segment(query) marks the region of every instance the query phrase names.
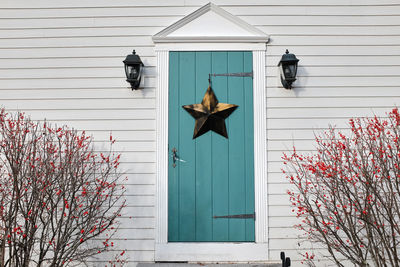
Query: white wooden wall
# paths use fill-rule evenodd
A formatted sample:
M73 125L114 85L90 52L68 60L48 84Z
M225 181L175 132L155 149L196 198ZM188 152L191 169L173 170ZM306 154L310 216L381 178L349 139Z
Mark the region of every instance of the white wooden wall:
M78 129L84 129L92 133L99 142L107 140L111 131L118 141L117 149L123 153L123 166L129 177L128 195L129 203L123 219L124 225L117 246L127 249L131 261L154 261L154 255L155 127L155 105L156 63L151 36L208 2L208 0L35 0L0 0L0 105L8 109L25 111L35 119L67 124ZM289 186L281 173L281 153L294 145L301 151L313 150L313 134L331 124L345 129L347 118L384 113L400 102L400 0L215 0L214 3L272 36L267 48L267 97L269 218L270 253L271 259L279 259L279 251L285 251L293 260L297 258L297 232L291 228L294 221L285 191ZM125 81L122 61L134 48L145 63L144 89L132 92ZM278 87L277 64L286 48L300 59L298 79L291 91Z

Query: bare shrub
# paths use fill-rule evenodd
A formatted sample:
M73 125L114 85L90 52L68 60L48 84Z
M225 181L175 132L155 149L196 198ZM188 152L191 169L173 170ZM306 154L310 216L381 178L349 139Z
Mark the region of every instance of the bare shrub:
M114 141L110 139L110 150L106 153L95 153L92 138L88 136L84 132L80 133L65 126L57 128L47 123L36 123L25 117L23 113L9 114L3 108L0 112L0 234L2 238L0 246L0 266L67 266L84 262L88 257L110 249L110 238L117 228L117 219L124 205L123 194L124 190L120 183L121 177L118 171L120 155L115 155L111 148Z
M294 211L301 222L297 227L302 230L310 241L321 244L329 252L330 258L338 266L343 266L343 259L347 260L358 266L367 266L368 261L375 266L400 266L399 254L400 230L399 224L400 206L400 116L397 108L391 111L385 120L377 117L350 119L351 134L344 134L333 128L316 138L317 152L311 155L298 153L295 148L291 154L282 156L287 167L284 171L295 189L288 192ZM304 259L311 264L317 255L307 252Z

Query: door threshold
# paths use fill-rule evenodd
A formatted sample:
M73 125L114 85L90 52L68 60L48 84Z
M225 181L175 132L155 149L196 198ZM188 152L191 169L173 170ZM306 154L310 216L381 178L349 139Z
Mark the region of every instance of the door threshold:
M175 243L156 244L155 249L155 261L170 262L170 261L179 262L185 261L190 262L224 262L228 263L245 262L268 262L268 245L265 243L250 243L206 242L197 243L173 242Z

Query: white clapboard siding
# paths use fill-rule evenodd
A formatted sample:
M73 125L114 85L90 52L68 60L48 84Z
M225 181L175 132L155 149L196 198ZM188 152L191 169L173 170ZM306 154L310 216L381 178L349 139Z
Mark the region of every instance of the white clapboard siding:
M117 220L122 224L120 225L131 225L131 228L135 229L142 228L146 229L150 228L154 228L155 224L155 218L153 217L143 217L135 216L133 213L132 215L124 216L126 215L122 216ZM145 198L149 198L152 196L138 196L135 198L142 198L147 199ZM138 203L142 203L139 201L135 202ZM130 197L131 200L134 197Z
M283 131L279 129L271 130L268 131L268 140L274 141L277 140L281 141L283 140L288 141L297 139L302 140L300 139L309 140L314 139L315 135L321 136L323 132L329 129L329 125L334 126L331 121L328 126L327 124L326 127L322 128L316 128L315 127L316 131L314 131L307 129L292 129L289 131ZM344 129L340 129L337 127L335 128L348 134L348 126ZM372 116L372 112L371 110L371 114Z
M139 163L143 162L144 163L154 163L154 152L142 151L134 151L130 152L122 151L121 160L121 162L131 163L132 162Z
M127 184L125 187L127 194L132 195L154 195L154 185L152 184L141 185L131 184ZM153 211L140 211L143 213L149 213L153 214ZM127 207L130 207L131 203L127 203ZM129 208L123 212L130 212Z
M268 142L268 150L271 151L281 151L283 152L292 151L294 145L299 151L306 150L316 150L316 146L314 141L312 140L272 140ZM315 128L315 132L320 132L321 130L317 128ZM309 131L313 131L312 127ZM286 130L282 130L280 131L284 131ZM271 160L273 159L268 159ZM271 163L272 164L273 160Z
M78 109L81 107L85 107L85 109L96 109L100 108L107 109L112 109L116 107L123 109L123 108L130 109L150 108L154 107L155 100L151 98L149 99L144 98L142 99L100 99L102 98L94 99L66 98L64 99L35 99L34 98L27 100L29 99L17 100L16 99L10 100L1 100L2 105L3 105L7 108L17 108L22 110L37 109L70 109ZM145 127L144 124L142 124L144 128L137 127L143 130L146 129L154 129L154 122Z
M301 76L297 77L298 88L307 87L318 87L320 88L325 86L328 87L346 87L346 84L353 84L353 86L361 87L366 86L366 87L370 86L377 87L379 86L384 87L396 87L399 81L400 81L398 76L386 76L388 77L380 76L371 76L367 77L359 76L340 76L334 77L326 76L314 77ZM278 78L270 76L272 77L267 77L267 84L274 87L278 86Z
M320 87L327 86L340 87L338 86L346 87L346 84L352 84L355 86L372 86L377 87L379 86L384 87L388 86L395 87L399 84L400 80L399 76L370 76L366 77L360 76L339 76L335 77L329 76L324 77L322 76L318 77L312 76L298 76L297 80L300 87L308 86L313 87ZM275 77L267 77L267 85L276 86L278 79Z
M155 197L153 196L145 196L139 195L137 196L129 196L129 202L139 206L141 205L144 206L154 206L155 202ZM132 228L154 228L154 219L144 219L140 220L135 220L135 224ZM131 223L131 221L126 219L119 220L123 223L125 221ZM132 214L133 217L136 214ZM127 228L129 224L126 224ZM129 227L130 229L132 227L130 225ZM148 224L146 223L149 222Z
M0 49L0 59L12 59L19 58L23 59L28 58L28 59L45 58L88 58L121 57L121 55L126 55L132 52L132 46L117 46L111 47L75 47L45 48L20 48L16 49L10 48L4 49ZM137 54L145 56L154 56L154 48L147 46L139 46L135 46Z
M127 252L123 255L125 260L126 258L132 267L134 267L137 265L133 263L136 262L154 262L154 250L145 251L125 250ZM86 262L91 266L105 266L104 262L108 262L110 259L115 258L112 256L118 255L123 252L119 251L113 251L113 253L106 254L108 255L106 256L102 256L102 258L97 260L96 258Z
M184 16L194 11L194 7L178 6L173 7L169 6L161 8L156 8L147 6L137 7L128 6L124 7L117 7L111 8L97 7L85 8L66 8L60 9L56 8L36 9L4 9L0 11L0 15L2 19L35 19L42 18L46 19L51 18L79 18L94 17L98 18L109 17L156 17Z
M155 163L151 162L122 162L121 164L120 162L120 167L125 170L129 173L146 173L150 174L155 173Z
M398 5L398 2L395 0L383 0L378 3L374 0L358 0L354 1L344 0L327 0L322 2L317 0L309 0L300 2L296 0L284 0L277 2L273 1L255 0L249 0L244 3L240 0L215 0L214 3L218 5L222 5L245 6L249 5L250 6L311 6L322 6L324 10L328 6L357 6L357 5L361 6L392 5ZM185 3L187 5L203 5L207 3L207 0L186 0Z
M378 36L397 36L400 31L400 25L377 25L373 27L367 26L353 26L349 27L343 26L327 26L305 25L288 25L284 26L276 25L270 25L268 26L258 26L258 28L263 31L269 31L272 35L276 36L302 36L306 35L313 36L371 36L371 38Z
M131 17L146 16L171 16L171 14L185 16L196 8L192 6L179 6L158 8L148 7L134 7L129 6L125 7L103 8L67 8L59 9L55 8L37 9L32 10L28 9L4 9L0 11L1 18L56 18L65 17L69 18L74 17L122 17L127 16ZM284 6L280 5L270 6L266 5L250 6L239 6L223 5L224 9L239 16L244 15L258 16L261 15L288 16L299 15L323 15L327 16L338 15L344 16L361 15L365 16L374 15L395 15L400 13L400 6L366 6L360 11L359 7L355 6L326 6L323 11L319 6L300 6L292 5ZM57 13L53 12L57 9Z
M267 120L268 126L269 124L270 129L280 129L285 130L283 129L301 128L321 128L326 126L326 118L304 118L300 120L296 118L292 119L293 118L271 118ZM346 128L348 125L348 121L349 120L345 119L334 118L330 123L338 128ZM307 127L307 125L311 125L309 126Z
M152 26L165 27L178 20L181 16L176 16L164 17L160 16L150 17L120 17L78 18L32 18L22 19L3 19L0 25L0 29L37 29L41 27L49 29L68 27L69 28L94 27L115 27ZM287 25L296 18L297 25L303 25L305 26L317 24L327 26L339 26L337 25L350 26L399 25L398 20L400 16L342 16L338 15L334 16L315 15L313 16L301 15L295 16L270 15L266 16L238 16L255 26L268 25L283 26Z
M288 49L299 57L304 56L321 56L325 57L338 56L385 56L398 55L400 50L399 46L385 46L379 45L361 46L345 46L347 45L338 46L330 45L318 46L318 50L316 47L312 46L289 44L283 44L279 45L277 43L268 47L267 52L268 55L282 55L285 51L285 49Z
M269 187L268 190L269 194L276 194L283 195L287 194L287 190L293 190L294 188L294 186L289 184L290 183L285 184L285 186L282 186L282 184L274 183L270 183L268 187ZM286 216L289 214L287 213L284 213L280 214L270 214L270 216L277 216L281 217ZM282 176L282 180L285 179L283 175Z
M76 0L64 1L42 0L30 1L1 0L0 5L0 105L13 112L21 110L31 115L32 119L61 125L65 124L93 135L96 151L107 151L110 134L117 140L114 146L115 152L122 153L121 166L125 173L128 203L121 219L121 230L115 237L115 253L125 249L131 266L138 261L150 262L154 261L156 135L155 131L157 66L152 36L205 4L210 0L155 0L139 1L117 0ZM303 244L299 231L293 228L298 221L293 214L286 191L292 187L281 170L284 166L281 159L283 151L289 153L294 144L299 153L312 153L315 149L314 136L332 125L348 133L348 119L355 116L383 116L395 106L400 106L400 6L398 0L219 0L214 3L270 35L266 59L268 186L270 260L278 260L280 251L285 251L291 258L294 266L300 265L301 257L298 252L309 250L310 244ZM133 92L125 80L122 61L135 48L145 65L142 89ZM277 65L286 48L300 59L297 80L292 91L281 88ZM92 260L95 267L110 259L105 255ZM315 245L315 251L325 252ZM326 260L316 266L326 266Z
M151 37L147 36L113 36L113 38L107 37L92 36L90 37L71 37L65 38L61 37L57 38L37 38L23 39L23 43L21 39L0 39L0 49L15 48L43 48L58 47L62 46L67 47L104 47L115 46L116 43L120 46L129 46L134 40L138 45L147 46L152 44Z
M124 78L125 74L124 69L120 67L94 67L90 68L51 68L31 69L24 75L15 71L15 69L0 69L0 76L3 79L19 79L17 78L32 79L47 78L51 79L67 77L72 78L82 78L80 77L88 78L115 77ZM155 76L155 67L147 67L144 71L143 75L150 76ZM86 73L83 72L85 69Z
M1 69L36 69L38 70L54 68L62 69L69 68L100 68L99 65L103 68L121 68L121 62L126 58L122 56L112 57L103 57L99 56L94 58L85 57L77 58L66 57L54 58L15 58L11 59L3 58L2 63ZM141 59L145 66L146 73L149 68L154 68L156 64L156 60L155 57L147 57L141 56Z
M113 245L112 249L116 251L121 251L134 247L138 249L136 250L143 251L150 251L154 249L154 245L155 241L153 240L144 239L140 240L135 240L129 239L131 240L119 239L110 239L109 243L110 245L113 241Z
M26 2L15 2L11 0L3 0L0 5L0 7L5 8L52 8L59 9L72 7L73 8L93 8L100 7L98 8L107 7L111 8L116 7L125 7L129 6L134 7L138 7L147 6L156 8L166 6L184 6L184 0L171 0L167 1L163 0L149 0L144 3L139 1L135 1L131 3L124 0L116 0L111 2L106 0L99 0L94 3L90 0L71 0L71 1L55 3L50 0L39 0L35 3Z
M82 120L66 121L57 121L61 125L69 125L73 124L76 129L81 130L87 129L89 131L104 130L108 130L112 131L112 129L119 130L154 130L154 119L149 120L145 119L135 119L137 120L131 119L133 120L92 120L86 121ZM114 144L123 146L122 142Z
M304 25L304 26L317 24L327 26L336 26L340 25L347 26L358 26L363 25L367 26L382 25L399 25L399 15L395 16L361 16L357 15L349 16L342 16L338 15L334 16L316 15L311 16L305 15L290 16L274 15L269 15L267 16L242 16L240 17L252 24L257 26L262 25L288 25L290 20L295 20L297 25Z
M323 87L325 88L317 87L307 87L307 90L303 90L299 89L295 91L291 90L287 90L283 91L281 87L269 87L268 90L267 95L269 98L280 97L312 97L316 98L321 97L357 97L361 95L367 97L380 97L384 96L386 97L397 96L396 91L392 89L397 86L387 86L383 87L369 86L329 87ZM346 114L346 110L343 110L344 113L338 110L338 115L342 116ZM330 111L325 109L320 109L321 112L325 111L328 112ZM366 111L364 109L358 109L361 113ZM373 110L382 111L381 109L377 108L373 108ZM367 114L355 114L358 116L362 116ZM314 113L315 116L319 116L319 113L317 114ZM275 112L272 108L270 112ZM350 116L355 116L354 113ZM370 113L371 109L367 112Z
M81 99L93 99L93 95L98 99L119 99L123 98L142 99L145 97L150 98L155 98L155 90L150 88L146 92L140 91L132 92L131 88L117 87L109 87L107 88L43 88L39 89L31 88L30 89L26 88L20 89L16 88L12 89L0 89L1 94L0 99L4 100L27 99L72 99L76 98L78 92ZM150 118L154 118L154 108L152 107L146 108L148 109L143 108L139 110L130 110L125 114L121 114L121 112L113 111L109 112L102 110L102 106L98 108L90 109L84 109L87 110L79 115L88 115L91 109L92 111L91 115L93 119L100 118L118 118L122 119L131 118L133 113L139 113ZM80 109L76 110L68 109L72 112L74 112L75 117L79 117L78 113ZM60 113L61 117L65 117L66 113ZM94 113L95 109L99 113ZM56 117L55 119L60 119L60 117ZM51 120L51 117L47 118Z
M278 206L284 203L290 204L289 200L289 196L287 195L270 194L269 193L268 198L269 205L274 206Z
M130 141L134 140L139 142L146 141L150 141L155 139L155 131L139 130L130 131L124 130L120 131L112 130L110 131L105 130L101 131L92 131L96 139L97 140L101 142L109 140L110 132L112 136L117 142Z
M36 29L1 29L2 36L0 36L0 39L8 39L17 38L21 39L40 38L57 38L86 37L91 36L95 37L126 36L143 36L148 35L149 31L156 33L163 29L163 27L155 26L151 27L141 26L136 26L132 27L125 27L121 28L109 27L96 28L94 31L91 27L73 28L58 28Z
M45 117L48 122L62 122L60 121L91 120L95 121L104 120L126 120L138 117L142 119L151 120L155 118L155 108L141 109L125 109L123 113L119 110L105 110L100 107L100 108L80 110L79 109L55 110L50 113ZM24 99L27 94L35 94L35 97L38 98L43 95L42 99L46 99L45 94L47 90L43 92L38 92L35 90L1 90L1 94L7 94L11 91L11 95L10 99L18 99L18 96L21 96L20 99ZM43 119L41 110L32 110L26 113L34 120L41 120ZM60 94L59 98L68 99L68 97L63 97L70 91L66 89ZM54 96L48 97L51 99L56 99L58 94L57 91L47 93ZM89 90L87 94L99 94L98 90ZM87 98L84 94L83 98ZM111 90L112 92L118 90ZM30 99L36 99L34 98L27 98ZM75 90L69 90L73 92ZM123 138L129 137L127 136Z
M123 69L119 68L66 68L62 69L31 69L24 75L21 73L15 71L15 69L0 69L0 75L1 79L30 79L42 79L46 78L51 79L55 79L59 78L61 79L66 77L71 78L91 78L114 77L123 78L124 74ZM87 70L84 73L83 70Z
M318 108L329 107L338 105L339 104L333 100L338 100L341 107L380 107L390 105L394 105L400 101L400 96L394 98L380 97L328 97L330 98L320 97L316 102L316 98L286 98L288 97L280 98L271 98L267 99L267 104L269 108L282 108L280 107L297 108L301 107L303 108L312 107ZM336 77L335 80L341 80L344 84L345 77ZM365 80L373 80L373 77L369 77ZM393 77L398 79L398 83L400 83L400 77ZM381 77L375 77L375 80L377 80ZM364 80L364 78L360 77L359 80ZM303 79L314 79L312 78L305 78ZM324 77L325 80L329 77Z
M0 25L0 29L38 29L42 27L47 28L72 28L91 27L95 28L100 27L112 27L155 26L163 27L167 26L180 18L181 17L160 17L157 16L153 17L121 17L79 18L54 18L22 19L4 19Z
M131 184L135 184L139 185L144 184L155 184L155 174L128 174L130 175L125 175L127 178L126 182ZM148 206L152 207L154 204L154 202L149 203L151 202L148 201L147 203L139 202L135 202L131 201L131 197L129 201L130 203L134 203L138 205ZM129 155L129 153L124 153L125 155ZM129 226L125 226L128 227L129 229Z
M271 228L278 228L282 227L286 228L293 227L293 225L300 223L299 222L295 216L293 216L290 214L292 216L274 216L273 214L269 214L269 223ZM292 245L297 242L297 240L293 240L292 242L289 242L285 245L289 246L293 246ZM270 243L272 242L276 242L281 239L280 238L274 239L270 238ZM283 246L279 249L285 250ZM274 248L277 249L279 248Z
M348 36L344 39L345 38L338 38L338 36L319 36L311 35L293 36L280 36L273 39L271 37L271 47L275 44L280 45L285 44L289 45L295 42L297 46L312 45L312 46L323 45L336 45L334 46L345 45L351 46L360 45L364 45L368 46L375 45L384 45L388 46L393 45L398 45L400 38L400 36L393 36L395 35L387 36ZM399 15L396 20L400 20L400 16ZM279 42L275 43L275 40L278 40L279 37ZM142 40L143 42L146 40Z
M343 66L341 67L348 66L396 66L400 65L396 63L400 56L396 55L381 55L377 56L369 55L348 55L344 56L338 55L331 56L327 55L319 55L315 56L311 55L303 55L301 61L301 67L313 66L317 66L321 67L323 66L328 67ZM267 64L267 70L272 67L276 67L282 55L269 55L266 60ZM388 60L389 57L394 60Z
M258 16L264 16L268 15L279 16L297 16L302 15L313 16L317 15L332 16L360 16L391 15L398 15L400 12L400 6L365 6L360 10L360 6L351 6L339 5L341 6L330 5L324 6L322 11L320 6L304 5L298 3L291 5L285 5L282 2L282 5L277 5L251 6L226 6L225 9L229 12L233 13L239 16L243 15ZM319 3L322 5L327 2L326 1Z
M324 77L329 76L337 77L338 76L356 76L360 77L365 76L396 76L398 73L399 66L379 66L379 68L376 66L349 66L345 68L341 66L323 66L325 67L317 66L305 66L307 67L300 66L298 69L297 74L299 77L322 76ZM276 77L279 73L279 67L269 67L267 71L268 76Z
M31 86L31 88L57 88L55 89L62 88L106 88L113 87L126 88L131 87L126 85L125 79L121 76L120 78L112 77L95 77L77 78L73 77L59 78L50 78L28 79L24 79L23 77L12 79L0 79L0 87L7 89L18 89L27 88L26 84L29 83ZM146 76L142 87L147 88L154 88L157 80L153 77ZM136 93L134 92L131 94L138 94L140 95L147 94L147 92Z
M67 2L55 3L50 0L39 0L34 3L26 2L15 2L12 0L3 0L0 7L7 8L59 8L78 7L82 8L95 7L119 7L134 6L138 7L147 6L153 7L176 6L199 6L207 4L208 0L171 0L167 1L159 0L149 0L144 3L140 2L127 3L125 0L118 0L111 2L105 0L97 1L94 3L90 0L72 0ZM214 3L222 6L226 5L241 6L245 5L254 6L274 5L287 6L323 6L324 9L327 6L342 6L340 5L349 6L372 6L379 5L383 6L390 5L394 5L398 4L397 0L383 0L378 3L374 0L359 0L355 1L341 0L333 0L325 1L311 0L299 2L296 0L283 0L278 2L259 0L249 0L245 3L239 0L215 0Z
M131 240L150 240L154 239L154 229L138 229L126 228L122 228L120 227L113 237L115 240L124 239L129 236L132 236Z

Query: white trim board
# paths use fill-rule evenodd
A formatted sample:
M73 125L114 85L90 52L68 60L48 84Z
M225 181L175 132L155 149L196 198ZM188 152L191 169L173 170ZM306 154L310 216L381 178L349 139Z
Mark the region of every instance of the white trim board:
M171 44L165 43L157 43L155 47L155 51L214 51L250 51L261 50L266 51L266 43L244 43L246 42L238 43L222 43L224 42L219 43L209 42L195 42L193 43L175 43Z
M169 29L176 28L181 25L189 25L190 19L183 19L185 23L176 23L158 34L154 38L157 61L157 72L158 76L157 89L157 127L156 200L156 230L155 261L203 261L212 262L229 260L253 262L269 260L268 243L267 178L266 107L265 60L266 40L255 43L253 38L246 42L242 40L239 44L235 39L215 42L215 38L205 38L200 42L187 39L185 43L173 42L168 39ZM256 214L255 227L255 243L222 243L200 242L176 243L168 242L168 107L169 51L195 51L252 51L253 57L253 76L254 148L254 156L255 210ZM223 10L212 4L208 4L197 13L195 12L188 16L193 20L199 17L198 14L203 14L205 10ZM254 34L258 36L257 30Z

